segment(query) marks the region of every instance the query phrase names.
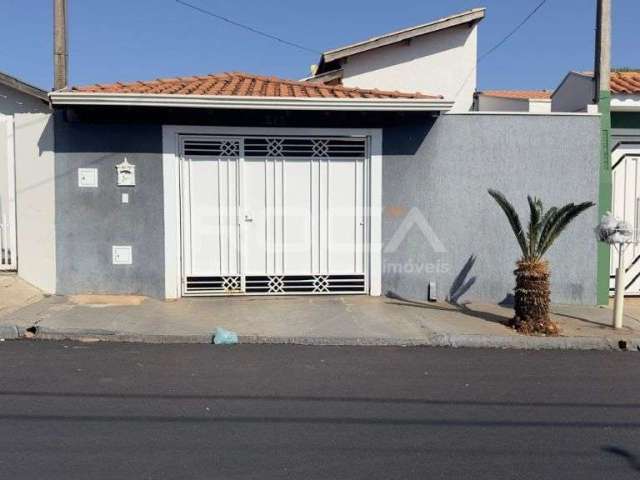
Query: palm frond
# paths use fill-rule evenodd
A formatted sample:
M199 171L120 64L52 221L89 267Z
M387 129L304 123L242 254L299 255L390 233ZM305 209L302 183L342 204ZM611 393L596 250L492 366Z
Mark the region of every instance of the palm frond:
M557 227L562 221L565 216L575 207L576 204L570 203L560 208L558 208L556 212L549 220L549 222L544 232L544 236L545 237L541 238L539 250L539 258L550 246L550 245L554 240L554 233Z
M577 205L571 203L560 209L556 213L547 232L546 237L540 247L539 257L542 257L560 235L573 220L583 212L595 205L593 202L584 202Z
M530 210L530 219L528 231L529 249L529 257L534 257L538 245L538 241L541 229L541 220L543 216L543 207L542 202L538 199L527 196Z
M568 211L574 207L574 203L570 203L559 208L556 208L555 213L549 218L540 238L539 245L537 251L536 257L541 258L543 254L543 251L546 251L549 240L558 223L565 215Z
M548 232L552 225L558 211L558 207L551 207L545 213L541 221L540 230L540 235L538 240L538 244L536 245L534 257L538 260L541 256L540 253L541 247L548 235Z
M496 190L490 189L487 191L494 199L505 213L520 247L524 257L528 256L529 247L518 215L513 206L502 193Z

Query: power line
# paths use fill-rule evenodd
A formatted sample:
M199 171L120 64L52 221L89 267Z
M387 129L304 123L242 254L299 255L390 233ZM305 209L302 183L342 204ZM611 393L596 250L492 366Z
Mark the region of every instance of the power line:
M283 44L308 52L321 55L323 53L318 51L290 41L281 38L241 23L192 4L182 0L175 0L177 3L209 16L256 34L276 41Z
M486 57L502 46L505 43L531 19L542 7L549 0L542 0L519 24L500 41L494 46L479 57L478 62L482 61Z
M512 37L546 4L548 0L542 0L519 24L497 43L495 45L478 57L476 64L472 68L457 92L455 96L455 100L459 96L462 90L469 80L471 76L477 69L477 65L489 55L494 52L507 42Z

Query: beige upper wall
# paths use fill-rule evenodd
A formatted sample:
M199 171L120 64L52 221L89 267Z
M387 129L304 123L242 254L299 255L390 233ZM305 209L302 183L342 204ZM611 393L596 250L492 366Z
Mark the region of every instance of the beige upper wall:
M515 111L525 112L529 111L529 100L524 98L517 98L519 99L490 96L479 93L476 102L476 110L482 112L492 112Z
M0 115L13 117L13 133L15 164L16 221L17 241L18 273L23 279L47 293L55 293L56 285L55 240L55 187L53 119L48 106L40 100L0 84ZM0 169L0 181L6 180L6 169Z
M349 87L372 88L410 92L418 91L423 93L443 95L447 100L457 100L452 111L470 111L473 103L473 95L476 89L477 29L477 24L472 25L466 24L415 38L408 42L386 46L351 56L343 65L343 84Z
M474 110L482 112L519 112L542 113L551 113L551 101L548 99L524 98L508 98L482 94L482 92L478 92Z

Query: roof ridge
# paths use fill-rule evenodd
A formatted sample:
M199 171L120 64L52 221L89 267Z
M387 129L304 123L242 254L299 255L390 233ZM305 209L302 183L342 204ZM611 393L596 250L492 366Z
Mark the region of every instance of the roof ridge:
M495 89L481 90L477 92L479 93L494 92L550 92L553 90L547 89L546 89L524 88L522 89Z
M320 82L306 81L287 79L271 76L264 76L256 74L251 74L244 72L225 72L231 75L245 76L251 78L269 81L274 81L285 84L302 87L311 86L318 88L325 88L331 90L338 90L344 92L355 92L385 94L394 94L402 96L410 95L413 96L424 96L428 97L436 95L429 95L418 92L401 92L397 90L380 90L376 88L372 89L357 87L347 87L343 85L330 85Z
M259 96L306 97L319 96L344 98L371 97L377 98L442 99L440 95L431 95L419 92L403 92L387 90L369 89L339 85L327 85L323 83L286 79L237 71L210 74L159 78L151 80L142 80L131 82L116 82L72 87L71 91L79 91L99 93L128 93L151 94L156 93L169 94L220 95L223 90L225 95L240 96ZM228 85L213 87L221 82L227 84L232 84L231 91L227 89ZM262 82L267 87L260 86L254 92L255 82Z
M382 34L373 36L363 40L324 51L321 56L321 62L330 62L334 60L372 49L402 41L406 38L413 38L444 29L472 22L481 21L485 16L486 8L482 7L476 7L452 14L448 16L442 17L423 23L403 28ZM381 42L384 44L377 45L373 45Z

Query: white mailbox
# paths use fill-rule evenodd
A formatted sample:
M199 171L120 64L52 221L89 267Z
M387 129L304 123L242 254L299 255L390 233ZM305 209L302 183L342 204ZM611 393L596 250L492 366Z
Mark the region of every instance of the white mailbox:
M117 176L117 186L135 186L135 165L129 163L125 156L124 161L116 166Z

